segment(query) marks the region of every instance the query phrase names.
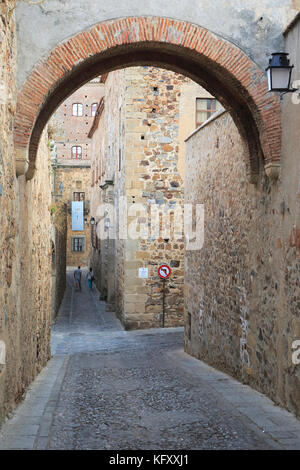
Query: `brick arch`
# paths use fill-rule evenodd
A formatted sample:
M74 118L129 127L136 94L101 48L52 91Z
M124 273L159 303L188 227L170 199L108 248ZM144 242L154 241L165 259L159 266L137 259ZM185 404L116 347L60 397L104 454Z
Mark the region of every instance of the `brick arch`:
M261 69L241 50L233 44L201 27L187 22L157 17L131 17L103 22L86 31L80 33L55 47L48 56L39 62L29 76L18 95L17 112L14 131L14 140L17 171L17 175L26 174L28 180L34 176L36 154L42 130L53 112L64 99L85 83L98 75L123 67L142 65L154 65L170 69L188 76L203 86L221 102L230 112L241 134L248 153L248 166L251 177L255 180L261 161L271 171L277 168L280 162L281 136L281 122L279 101L276 96L267 94L266 79Z

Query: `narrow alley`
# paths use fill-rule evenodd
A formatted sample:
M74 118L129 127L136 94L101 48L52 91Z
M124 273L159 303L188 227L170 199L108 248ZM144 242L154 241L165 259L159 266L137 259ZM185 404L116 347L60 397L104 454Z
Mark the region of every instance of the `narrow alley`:
M300 449L300 422L289 413L276 406L266 397L220 372L189 356L183 352L183 327L124 332L113 312L107 312L97 290L89 291L84 277L82 284L82 292L76 292L73 286L73 271L67 270L67 290L56 323L53 327L51 341L53 357L27 392L25 398L13 415L1 428L0 449L198 449Z

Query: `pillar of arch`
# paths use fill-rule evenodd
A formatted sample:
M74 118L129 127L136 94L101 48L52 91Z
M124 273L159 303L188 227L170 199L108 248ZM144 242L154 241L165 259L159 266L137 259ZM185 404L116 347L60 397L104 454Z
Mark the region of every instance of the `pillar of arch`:
M229 111L242 136L247 153L249 175L254 183L258 174L260 163L264 164L268 175L277 176L280 163L281 139L281 122L279 102L277 96L267 93L267 85L264 72L237 46L201 27L187 22L157 17L129 17L103 22L57 45L47 57L41 59L28 77L18 95L17 108L14 131L14 140L17 176L25 174L28 180L34 176L36 155L40 137L44 127L54 111L64 99L85 83L97 76L122 67L142 65L154 65L184 74L204 87L222 103Z

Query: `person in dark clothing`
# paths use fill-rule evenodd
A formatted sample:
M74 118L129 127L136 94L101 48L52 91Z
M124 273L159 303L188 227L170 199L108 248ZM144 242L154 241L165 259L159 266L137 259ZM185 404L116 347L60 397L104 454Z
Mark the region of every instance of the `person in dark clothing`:
M80 292L81 290L81 281L82 271L79 265L78 267L74 272L74 277L76 288L77 290L78 288Z

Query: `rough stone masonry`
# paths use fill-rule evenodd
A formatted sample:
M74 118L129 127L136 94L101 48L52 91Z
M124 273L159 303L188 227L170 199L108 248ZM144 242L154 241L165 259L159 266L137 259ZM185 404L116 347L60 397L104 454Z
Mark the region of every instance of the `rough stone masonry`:
M264 392L291 411L299 414L299 367L291 361L291 341L299 338L299 249L299 107L286 96L282 104L283 142L281 154L282 170L279 180L271 185L261 167L257 186L251 187L246 180L246 166L232 122L227 122L232 134L216 134L203 151L204 160L200 162L196 170L203 165L212 172L210 181L204 173L199 175L200 192L195 186L198 195L211 206L210 219L215 230L208 233L208 245L200 255L206 263L214 260L216 269L208 271L208 277L219 287L214 290L212 284L198 287L199 293L192 292L190 300L196 306L188 310L186 347L189 351L226 370ZM23 99L16 117L17 48L14 15L15 2L9 0L0 4L0 124L0 203L1 207L0 244L1 279L0 302L0 340L6 344L6 362L0 368L0 415L1 419L20 400L25 389L49 358L50 300L49 296L51 239L50 234L50 188L46 155L48 151L46 142L41 146L35 164L35 177L29 182L22 176L16 179L12 134L13 122L18 118L19 125L25 123L29 115L34 122L40 103ZM71 1L61 2L45 0L44 5L31 7L20 3L17 12L18 19L19 49L18 85L22 85L37 62L44 58L58 43L88 27L91 20L99 22L119 16L157 15L195 22L231 41L228 50L236 44L244 51L245 67L251 59L259 64L258 71L263 69L269 52L286 46L295 65L294 72L299 75L299 23L295 23L284 39L281 31L295 13L296 2L285 0L275 9L273 1L254 3L250 0L242 2L216 0L212 2L163 2L156 1L138 6L134 0L129 0L120 7L117 1L107 3L101 12L97 9L98 2L80 2L79 9L74 9ZM235 272L227 272L228 260L223 252L217 258L216 253L222 247L234 262L231 269ZM281 126L274 126L268 135L273 143ZM170 26L167 34L175 41L179 32ZM217 234L221 235L213 247L211 238ZM273 116L280 122L278 106ZM263 112L272 116L272 109L263 108ZM241 179L232 181L233 175L239 175ZM224 344L224 352L220 353L220 342ZM210 41L218 41L214 35L210 35ZM224 185L224 193L220 192L220 183ZM219 150L224 143L222 159ZM61 78L60 69L54 80ZM19 136L27 143L28 136ZM208 332L204 341L202 331ZM35 82L30 86L37 90ZM206 297L212 289L212 297ZM224 304L224 316L220 311ZM221 338L223 332L228 341ZM242 218L235 217L239 211ZM204 274L200 271L200 282Z
M46 133L43 135L38 157L38 170L35 178L30 182L26 182L25 177L16 178L12 132L16 106L16 59L17 53L16 34L13 11L15 4L14 0L0 3L0 267L1 273L0 296L0 341L4 342L6 351L5 364L0 364L0 421L18 403L28 385L49 359L51 250L51 229L50 210L51 198L49 172L49 156Z
M300 247L297 235L300 227L293 224L299 217L299 166L295 174L294 151L286 152L280 181L272 187L262 171L258 186L250 185L246 177L246 161L240 136L229 114L222 111L216 118L205 124L187 140L187 158L185 202L204 205L204 247L199 251L186 251L185 291L185 306L186 318L185 345L187 352L226 372L268 395L277 403L300 415L300 366L292 362L293 341L300 339ZM294 134L285 149L292 149L298 138ZM294 190L298 198L293 198Z

